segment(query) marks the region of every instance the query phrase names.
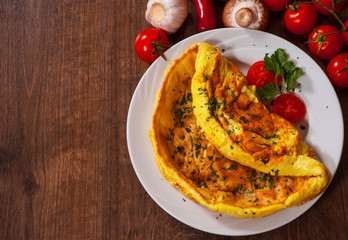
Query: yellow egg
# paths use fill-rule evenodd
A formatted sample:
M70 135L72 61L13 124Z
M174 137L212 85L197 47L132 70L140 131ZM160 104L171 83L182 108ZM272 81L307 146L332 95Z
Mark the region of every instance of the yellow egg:
M287 207L296 206L310 200L322 192L327 185L330 177L328 170L315 156L313 150L302 141L298 132L289 122L277 115L270 113L255 95L255 87L247 85L243 75L236 66L221 55L217 48L206 43L197 43L186 50L184 54L172 63L166 71L161 89L158 93L149 137L153 143L157 164L164 177L187 197L215 211L242 218L251 218L267 216Z

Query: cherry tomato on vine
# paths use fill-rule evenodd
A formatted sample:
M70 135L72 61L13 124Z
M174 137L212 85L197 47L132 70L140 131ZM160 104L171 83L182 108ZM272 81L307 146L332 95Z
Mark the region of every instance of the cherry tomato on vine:
M266 6L270 11L277 12L281 11L287 8L285 7L292 1L290 0L261 0Z
M258 88L262 87L266 84L271 83L275 83L275 75L269 71L265 70L263 61L258 61L253 64L249 69L247 75L247 81L249 85L255 85L257 89ZM282 78L280 75L277 79L277 85L279 86L282 82Z
M304 115L306 111L306 107L304 103L300 97L294 94L290 93L285 93L287 94L282 94L275 98L274 102L273 103L272 112L277 114L284 118L290 122L293 123L299 121Z
M289 6L285 13L284 18L284 22L287 29L291 32L295 34L300 35L305 34L313 30L313 28L315 25L317 21L317 13L315 9L311 4L307 3L299 3L301 4L297 4L289 5Z
M135 41L135 51L139 58L146 62L152 63L153 62L160 56L161 56L165 59L166 59L163 53L169 48L169 42L168 38L165 33L158 29L152 28L144 30L140 32Z
M328 64L327 69L327 74L331 82L335 85L340 87L347 88L348 86L348 53L341 53L332 58Z
M322 4L323 4L328 8L332 10L333 10L333 6L332 1L335 3L335 12L339 12L344 6L345 4L345 0L319 0ZM313 5L320 14L328 16L329 15L331 15L331 13L318 3L313 3Z
M334 27L329 25L321 25L311 32L308 38L308 45L309 49L313 54L315 56L321 59L329 59L333 57L339 53L342 50L343 46L343 38L341 33L335 33L339 31ZM325 34L331 34L326 36L325 35Z
M348 45L348 32L346 31L345 31L343 32L342 33L343 39L345 44ZM348 21L347 19L344 23L344 24L348 29ZM343 26L342 29L343 30Z

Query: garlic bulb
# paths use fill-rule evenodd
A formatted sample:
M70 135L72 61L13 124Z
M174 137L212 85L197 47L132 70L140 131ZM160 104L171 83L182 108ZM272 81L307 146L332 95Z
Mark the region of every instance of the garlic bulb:
M177 32L187 17L188 13L187 4L186 0L149 0L147 4L147 9L145 15L146 20L153 26L163 31L169 35Z

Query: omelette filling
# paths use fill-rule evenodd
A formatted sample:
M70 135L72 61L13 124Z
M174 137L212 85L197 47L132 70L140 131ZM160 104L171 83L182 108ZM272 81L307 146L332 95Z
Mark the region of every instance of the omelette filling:
M233 99L227 95L230 90L234 94L233 91L228 88L223 90L218 89L213 92L209 102L209 108L211 115L217 119L233 141L237 145L242 148L244 152L249 153L253 156L256 161L271 165L282 160L282 155L294 155L298 153L296 146L300 141L300 136L298 132L292 124L277 115L271 113L266 109L264 105L258 102L251 101L244 92L239 95L232 95Z
M266 165L272 165L281 161L284 155L297 155L298 151L297 146L301 140L298 132L294 126L289 122L277 115L270 113L264 104L260 103L255 94L255 87L246 85L245 78L233 64L225 59L221 58L220 54L216 53L212 59L212 64L204 69L202 75L195 76L202 84L198 91L200 95L208 97L208 109L211 117L215 118L222 126L232 140L234 144L241 148L243 152L251 154L255 162L261 162ZM203 119L207 122L211 119Z
M169 153L170 152L172 161L176 168L198 188L205 191L200 191L207 199L237 206L242 208L251 207L259 207L277 203L282 203L292 194L298 191L305 183L308 177L298 177L278 176L277 169L272 170L272 175L267 173L263 173L252 168L244 166L221 155L209 141L202 134L193 113L192 102L192 95L189 89L181 95L173 107L175 112L175 117L173 120L174 126L168 129L166 138ZM235 114L235 117L240 119L242 117ZM252 114L248 117L258 117Z

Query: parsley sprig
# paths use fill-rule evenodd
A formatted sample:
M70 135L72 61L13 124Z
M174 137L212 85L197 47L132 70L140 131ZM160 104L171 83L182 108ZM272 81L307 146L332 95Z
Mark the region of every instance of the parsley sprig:
M266 100L271 98L276 95L284 93L284 87L288 91L294 91L296 86L297 81L296 80L300 77L302 73L302 68L296 67L292 61L287 61L288 57L284 50L279 47L270 57L267 53L264 58L265 69L270 72L274 74L276 79L280 76L283 76L284 82L285 83L278 87L277 81L274 83L270 83L266 84L262 87L256 90L256 92L262 99Z

